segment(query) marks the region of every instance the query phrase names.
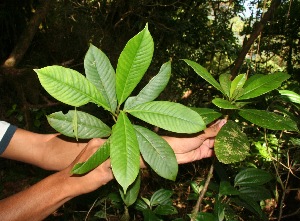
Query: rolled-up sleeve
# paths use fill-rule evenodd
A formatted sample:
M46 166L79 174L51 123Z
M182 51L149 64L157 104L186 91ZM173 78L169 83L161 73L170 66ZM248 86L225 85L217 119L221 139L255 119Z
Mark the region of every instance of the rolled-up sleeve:
M8 123L4 121L0 121L0 155L4 152L8 145L15 132L17 128L17 127Z

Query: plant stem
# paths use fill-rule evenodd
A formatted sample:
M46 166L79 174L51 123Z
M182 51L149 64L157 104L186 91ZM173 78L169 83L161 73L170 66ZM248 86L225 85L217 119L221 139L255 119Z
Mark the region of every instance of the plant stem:
M214 159L210 167L209 173L208 173L206 181L202 190L200 193L199 197L192 213L191 220L192 221L196 221L197 213L202 210L201 205L203 199L206 192L208 188L208 186L212 177L213 177L214 163Z

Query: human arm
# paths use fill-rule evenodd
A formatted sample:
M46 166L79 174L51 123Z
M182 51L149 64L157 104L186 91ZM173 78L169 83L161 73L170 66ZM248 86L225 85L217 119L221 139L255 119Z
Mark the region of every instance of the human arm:
M13 221L42 220L67 201L79 195L87 193L97 189L113 179L112 172L110 168L110 161L108 160L93 170L86 174L81 176L74 176L70 174L72 167L77 163L86 161L104 142L102 139L93 139L83 149L75 160L68 167L63 170L53 174L27 189L10 197L0 201L0 216L2 221Z
M25 130L18 128L15 132L8 145L6 149L0 157L19 161L27 163L38 166L44 169L53 170L61 170L67 167L76 157L83 149L86 145L86 143L72 142L59 138L59 134L41 134L35 133Z

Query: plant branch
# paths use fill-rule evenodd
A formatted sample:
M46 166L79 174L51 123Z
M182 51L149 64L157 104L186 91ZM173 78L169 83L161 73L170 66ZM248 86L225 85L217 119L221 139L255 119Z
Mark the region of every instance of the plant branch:
M234 65L232 69L231 70L232 79L234 79L237 75L244 61L244 59L249 50L254 42L260 34L262 31L265 25L273 16L276 10L279 6L281 2L281 0L272 0L271 4L268 10L264 15L260 21L255 25L254 29L249 38L245 42L242 49L239 54L234 63Z
M198 212L201 211L201 206L205 193L207 192L208 186L212 177L213 177L214 163L214 159L210 167L209 173L208 173L206 181L202 190L200 193L199 197L192 213L191 220L192 221L196 221L196 217Z

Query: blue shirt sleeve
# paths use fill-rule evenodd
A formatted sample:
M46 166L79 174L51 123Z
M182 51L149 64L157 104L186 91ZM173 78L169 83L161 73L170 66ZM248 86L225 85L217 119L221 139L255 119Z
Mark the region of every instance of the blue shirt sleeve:
M17 127L6 122L2 121L0 121L0 155L5 151L9 143L15 132L17 128Z

